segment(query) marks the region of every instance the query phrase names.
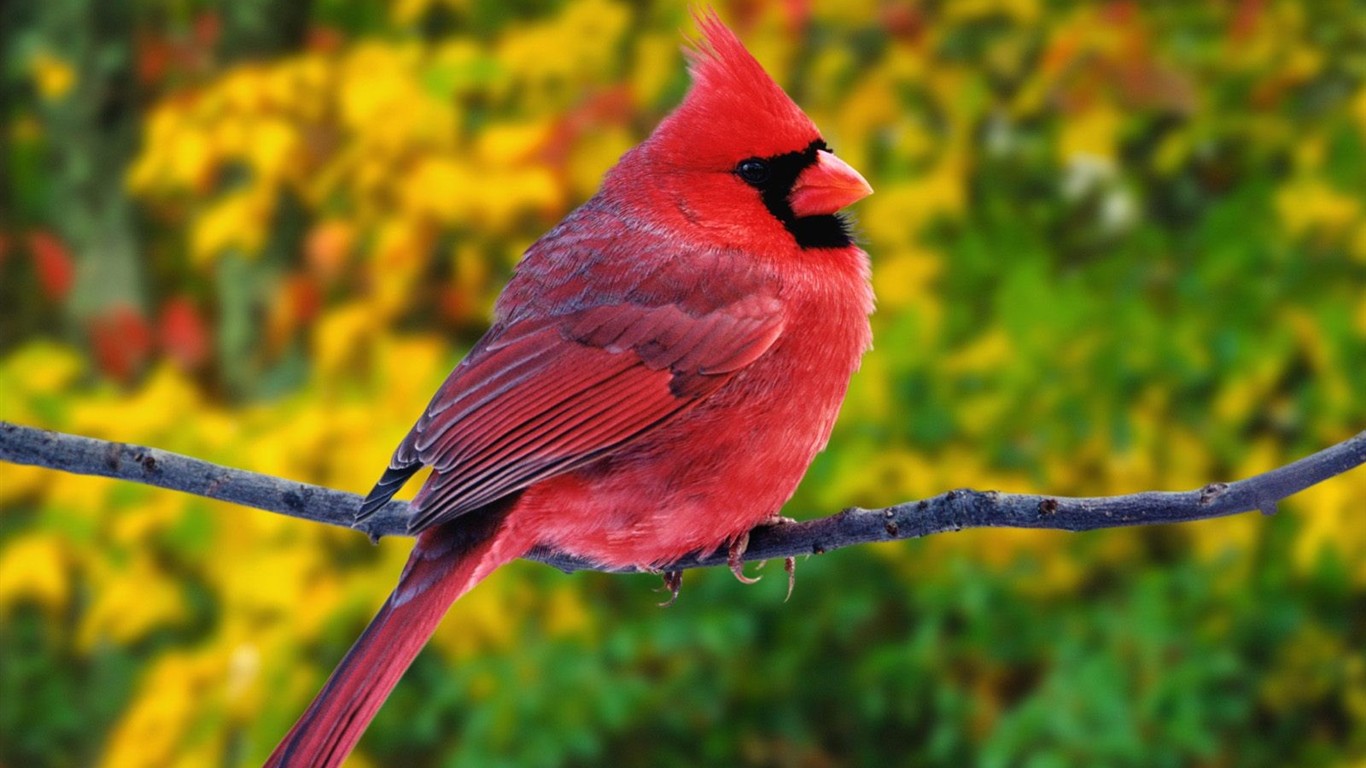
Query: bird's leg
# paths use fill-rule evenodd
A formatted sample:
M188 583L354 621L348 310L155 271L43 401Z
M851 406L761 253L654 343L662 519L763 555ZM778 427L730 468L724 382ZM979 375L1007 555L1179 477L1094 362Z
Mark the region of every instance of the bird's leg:
M737 579L741 582L747 584L756 583L762 577L748 577L743 572L744 563L741 558L748 545L749 535L748 531L730 543L728 551L728 566Z
M683 573L680 569L671 571L665 571L662 573L663 583L663 588L668 590L672 594L667 601L657 604L661 607L669 607L677 600L681 587Z
M784 559L784 569L788 577L788 588L784 603L790 599L795 585L795 558L790 556ZM775 514L770 518L761 525L770 526L793 524L797 522L795 519Z

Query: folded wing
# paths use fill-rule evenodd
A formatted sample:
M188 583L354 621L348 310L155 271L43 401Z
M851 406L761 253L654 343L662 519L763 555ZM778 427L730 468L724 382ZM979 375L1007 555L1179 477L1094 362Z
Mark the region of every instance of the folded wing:
M768 350L783 330L779 303L770 297L751 296L696 316L674 305L646 306L628 303L594 307L539 322L527 321L493 330L447 380L395 454L390 466L357 514L360 521L384 505L398 488L424 464L434 472L415 500L408 528L413 533L449 520L550 477L567 472L608 454L678 417Z

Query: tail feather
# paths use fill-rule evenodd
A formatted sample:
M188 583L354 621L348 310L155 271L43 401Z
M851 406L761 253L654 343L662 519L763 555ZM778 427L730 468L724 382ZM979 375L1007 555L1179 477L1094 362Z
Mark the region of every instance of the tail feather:
M452 603L499 566L525 553L530 545L520 546L509 540L507 529L501 526L504 509L486 508L449 524L430 529L421 533L395 590L319 692L312 703L266 761L266 767L307 766L311 768L337 767L345 760L394 686L421 650Z

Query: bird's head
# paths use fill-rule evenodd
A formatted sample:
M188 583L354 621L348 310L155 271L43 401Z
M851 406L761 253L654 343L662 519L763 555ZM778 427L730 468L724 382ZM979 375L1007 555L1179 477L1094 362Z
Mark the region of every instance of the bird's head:
M651 208L694 233L718 244L782 248L842 248L853 242L839 210L873 192L864 177L830 151L815 125L770 76L713 12L696 17L702 36L689 52L692 85L682 104L659 125L647 141L625 157L608 178L608 185L630 195L630 187L650 200Z

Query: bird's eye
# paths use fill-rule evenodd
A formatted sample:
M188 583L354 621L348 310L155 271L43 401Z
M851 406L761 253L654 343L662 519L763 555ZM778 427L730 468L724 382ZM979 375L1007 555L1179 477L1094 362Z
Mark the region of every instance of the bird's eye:
M761 185L768 180L770 173L768 164L760 159L752 158L741 161L736 167L735 172L746 182L755 186Z

